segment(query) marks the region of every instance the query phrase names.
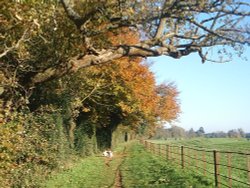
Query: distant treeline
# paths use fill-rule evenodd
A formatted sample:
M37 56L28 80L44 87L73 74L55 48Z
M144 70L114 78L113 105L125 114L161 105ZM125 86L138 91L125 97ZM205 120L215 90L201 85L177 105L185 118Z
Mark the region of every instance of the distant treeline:
M241 128L229 130L228 132L219 131L210 133L206 133L203 127L201 127L197 130L196 131L192 128L189 130L188 131L178 126L173 126L170 128L166 128L162 127L157 129L153 139L158 139L177 138L191 138L198 137L217 138L250 138L250 133L245 133L243 129Z

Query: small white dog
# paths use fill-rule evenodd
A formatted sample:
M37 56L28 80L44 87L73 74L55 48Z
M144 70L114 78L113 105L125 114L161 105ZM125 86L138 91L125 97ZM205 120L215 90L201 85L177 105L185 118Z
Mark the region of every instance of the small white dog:
M114 157L113 156L113 152L110 150L106 150L103 152L103 156L110 158Z

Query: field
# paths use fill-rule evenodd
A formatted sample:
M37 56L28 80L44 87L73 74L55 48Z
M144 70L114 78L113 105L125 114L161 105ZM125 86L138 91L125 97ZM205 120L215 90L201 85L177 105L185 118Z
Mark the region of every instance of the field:
M137 142L130 142L124 145L120 145L114 152L114 158L110 161L106 161L105 157L98 156L94 156L86 158L78 162L75 166L60 173L54 175L40 187L52 188L57 187L92 188L90 187L97 188L98 187L103 188L107 187L114 188L119 187L128 188L141 187L146 188L155 187L153 188L162 187L175 187L182 188L191 187L195 188L210 187L212 186L212 182L192 172L179 169L175 164L151 153L145 150L143 146Z
M159 141L159 140L149 141L146 147L136 141L119 145L114 151L114 159L108 160L100 155L84 158L72 167L54 175L40 187L70 187L93 188L98 187L103 188L108 187L112 188L121 187L127 188L140 187L146 188L155 187L175 187L184 188L188 187L199 188L215 187L214 174L209 174L208 171L214 173L213 154L209 151L217 150L220 155L219 160L219 178L220 187L237 187L241 188L248 187L248 185L243 185L238 182L231 181L231 185L227 178L223 178L223 174L228 175L228 167L224 166L220 166L222 164L228 164L228 153L225 154L219 151L223 151L228 150L237 152L240 151L249 152L249 141L242 139L204 139L176 140ZM236 166L241 169L246 168L246 161L243 156L231 154L231 165ZM237 170L231 167L231 173L230 177L246 183L248 174ZM181 157L177 145L185 145L189 150L184 150L185 168L182 169ZM166 151L167 145L174 145L168 153ZM190 148L199 148L199 150L193 150ZM205 153L201 148L207 148ZM204 166L204 161L210 162ZM205 167L205 171L201 168ZM151 145L149 142L153 142Z
M178 139L158 140L152 140L152 142L162 144L169 144L182 145L186 146L202 148L208 149L212 149L227 151L243 152L247 152L250 153L250 140L243 138L199 138L196 138L192 139Z
M249 173L250 165L250 142L246 139L215 138L195 138L197 139L175 140L177 139L161 140L156 140L148 141L154 143L152 146L149 142L148 149L155 153L165 156L170 160L172 159L177 163L182 166L192 171L195 171L200 174L207 177L209 179L214 179L215 183L217 182L224 187L249 187L248 183L249 179L250 171ZM215 165L217 173L215 173ZM215 177L215 174L219 175Z
M176 164L172 163L171 161L167 161L161 157L156 155L152 155L152 153L145 151L145 149L142 145L134 144L129 147L130 155L128 155L121 166L123 184L122 184L124 188L132 188L136 187L147 188L151 187L158 188L170 187L177 188L185 188L189 187L198 188L212 187L212 182L200 176L195 173L188 171L179 169Z

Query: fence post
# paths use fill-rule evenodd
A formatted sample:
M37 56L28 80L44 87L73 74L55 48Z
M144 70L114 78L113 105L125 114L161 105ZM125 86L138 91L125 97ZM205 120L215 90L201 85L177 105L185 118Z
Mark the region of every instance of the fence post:
M158 155L161 156L161 144L157 145L159 146L158 149Z
M169 157L168 153L169 151L169 147L170 146L166 145L166 158L168 161Z
M168 153L169 160L171 160L171 150L172 152L171 147L169 144Z
M202 156L203 161L204 175L205 177L206 175L206 155L204 150L203 153L203 158Z
M247 159L248 163L247 161L248 165L248 182L250 185L250 156L248 155L247 154Z
M199 161L197 157L197 152L198 151L194 150L194 156L195 166L197 170L199 170L198 166L199 166L198 160Z
M232 186L231 172L231 154L229 153L227 154L228 160L228 174L229 180L228 178L229 183L229 187L231 188Z
M214 173L215 183L215 187L219 187L219 179L218 174L219 176L218 161L218 154L216 150L213 150L214 164Z
M184 146L181 146L181 163L183 169L185 167L184 160Z

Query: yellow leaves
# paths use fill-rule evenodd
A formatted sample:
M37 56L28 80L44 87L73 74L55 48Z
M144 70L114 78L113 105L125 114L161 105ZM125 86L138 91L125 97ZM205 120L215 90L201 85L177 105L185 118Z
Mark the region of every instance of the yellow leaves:
M134 14L134 10L131 6L128 10L129 15L130 14Z
M124 115L132 113L134 111L132 107L127 105L123 102L121 102L117 105L122 109Z
M82 112L87 112L91 111L90 108L84 107L82 108Z

